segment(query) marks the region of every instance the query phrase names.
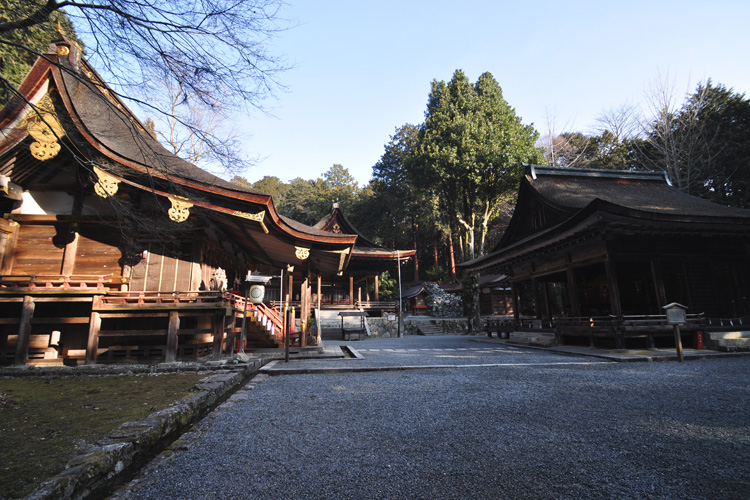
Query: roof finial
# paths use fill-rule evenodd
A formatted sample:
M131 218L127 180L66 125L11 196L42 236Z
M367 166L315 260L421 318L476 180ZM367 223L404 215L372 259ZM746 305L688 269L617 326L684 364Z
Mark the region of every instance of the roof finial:
M332 209L336 209L340 208L339 202L337 201L332 204Z
M68 40L66 34L63 29L61 23L58 21L56 21L55 26L55 30L58 36L64 40Z

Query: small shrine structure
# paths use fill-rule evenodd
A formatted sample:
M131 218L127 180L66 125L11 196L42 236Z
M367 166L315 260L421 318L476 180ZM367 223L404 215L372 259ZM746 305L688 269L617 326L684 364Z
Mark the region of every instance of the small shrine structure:
M357 238L345 273L338 275L326 275L321 291L321 303L328 306L335 305L343 305L350 307L357 305L363 308L394 308L389 304L381 304L379 289L379 274L387 270L394 279L398 271L398 266L408 261L414 257L416 250L395 250L386 248L373 242L364 236L345 216L340 206L336 201L332 206L328 214L312 227L330 234L343 235L353 235ZM372 280L373 286L373 295L369 291L369 284Z

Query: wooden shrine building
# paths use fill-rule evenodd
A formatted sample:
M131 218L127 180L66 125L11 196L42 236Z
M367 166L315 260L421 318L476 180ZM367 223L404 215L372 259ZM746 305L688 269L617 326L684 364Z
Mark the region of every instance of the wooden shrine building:
M725 207L684 193L672 187L664 173L587 170L528 166L521 181L515 212L507 229L496 249L487 255L461 265L465 270L508 275L513 290L515 329L548 329L557 342L624 346L668 342L672 331L664 322L662 307L674 301L688 306L690 322L683 330L712 328L721 323L721 318L740 318L750 315L750 210Z
M19 88L18 95L0 110L0 313L0 363L24 364L30 359L60 359L67 362L154 358L169 361L208 354L217 357L234 346L238 313L244 313L243 297L226 292L241 287L249 269L274 275L291 265L306 278L314 265L314 271L334 275L346 269L357 236L322 231L279 216L270 196L224 181L175 156L162 147L82 57L78 46L64 39L51 44L48 53L39 58ZM265 345L278 345L284 334L279 312L262 304L249 304L248 337Z
M345 305L351 307L358 303L360 307L380 307L379 280L379 274L385 271L389 272L394 279L398 268L398 263L405 263L415 255L416 250L394 250L386 248L373 242L361 234L344 215L338 203L333 203L330 212L312 227L330 234L347 235L353 235L357 238L352 252L350 261L345 273L341 276L333 275L325 276L326 282L322 289L321 296L321 303L327 305ZM369 283L371 279L373 284L373 295L369 294Z

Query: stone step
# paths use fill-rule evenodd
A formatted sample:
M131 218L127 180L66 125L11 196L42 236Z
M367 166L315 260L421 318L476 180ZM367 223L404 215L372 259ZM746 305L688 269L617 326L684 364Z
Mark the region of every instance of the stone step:
M707 347L715 350L729 352L750 352L750 332L746 331L734 331L730 332L707 332L706 345Z
M709 332L708 335L711 339L715 340L730 339L750 339L750 331L734 331L730 332Z
M442 329L439 325L427 322L420 322L416 323L417 327L422 335L441 335L444 333Z

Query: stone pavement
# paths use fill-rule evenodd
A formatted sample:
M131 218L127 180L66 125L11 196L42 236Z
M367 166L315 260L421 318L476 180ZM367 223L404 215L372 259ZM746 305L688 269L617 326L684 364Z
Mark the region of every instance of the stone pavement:
M750 358L707 355L685 363L621 363L606 359L544 349L533 350L473 337L441 336L370 340L326 345L332 357L353 348L361 356L279 362L251 380L113 496L116 500L176 499L336 499L659 498L722 499L745 498L750 490ZM284 372L296 366L310 371Z

